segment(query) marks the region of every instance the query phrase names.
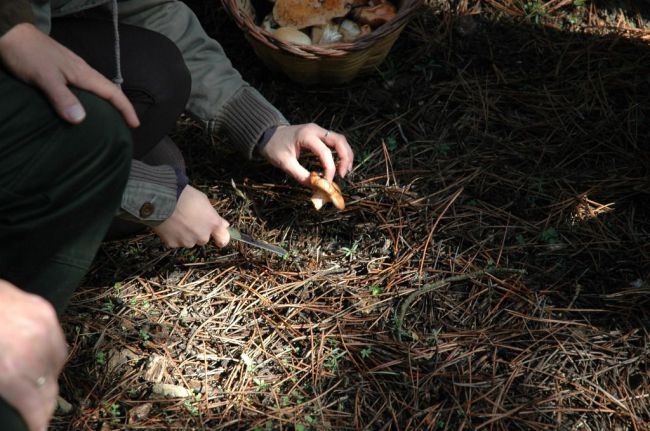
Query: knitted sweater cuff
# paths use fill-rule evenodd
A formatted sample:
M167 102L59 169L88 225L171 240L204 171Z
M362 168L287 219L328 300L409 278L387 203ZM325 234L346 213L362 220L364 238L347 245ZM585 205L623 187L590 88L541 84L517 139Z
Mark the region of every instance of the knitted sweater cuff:
M249 87L244 87L233 96L224 109L224 113L218 124L226 131L237 149L251 159L257 144L268 129L282 125L288 125L289 123L282 114L257 91Z

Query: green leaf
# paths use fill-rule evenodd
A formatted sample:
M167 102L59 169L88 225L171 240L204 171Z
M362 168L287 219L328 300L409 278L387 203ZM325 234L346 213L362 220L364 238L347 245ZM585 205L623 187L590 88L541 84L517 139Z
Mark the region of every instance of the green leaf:
M397 148L397 143L396 139L392 136L389 136L386 141L387 141L387 146L389 151L394 152Z
M546 229L540 234L540 239L544 242L548 244L554 244L558 242L559 240L559 235L556 229L552 227L550 227Z

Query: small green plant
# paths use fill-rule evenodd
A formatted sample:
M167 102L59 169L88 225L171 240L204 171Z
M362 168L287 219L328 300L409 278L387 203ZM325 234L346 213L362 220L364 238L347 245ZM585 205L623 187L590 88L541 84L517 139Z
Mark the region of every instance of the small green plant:
M545 17L547 13L545 8L543 2L537 0L533 0L535 1L527 2L524 6L524 10L529 18L537 24L539 24L541 20Z
M541 240L547 244L555 244L559 242L559 235L556 229L552 227L549 227L541 232L540 237Z
M369 288L369 292L374 296L379 295L381 294L383 290L380 286L376 285L374 285Z
M102 307L102 311L103 311L107 313L113 313L114 309L114 305L113 301L109 298L107 298Z
M386 144L388 149L390 152L394 152L397 148L397 141L395 137L391 136L389 136L386 140Z
M436 147L437 152L441 155L446 156L448 155L451 148L449 144L447 143L440 143L442 144L438 144Z
M520 245L525 245L526 243L526 241L523 235L521 234L517 234L515 238L516 242Z
M147 330L143 328L141 328L138 333L140 338L144 341L148 341L151 337Z
M352 245L351 247L342 247L341 249L344 253L345 257L349 258L350 260L355 255L357 251L359 246L359 242L355 241Z
M95 355L95 361L97 365L104 365L106 362L106 353L102 351L98 351Z
M117 424L121 421L119 420L120 414L120 408L119 404L115 403L114 403L109 406L108 414L113 418L111 420L112 424Z
M568 14L565 18L567 22L571 25L576 25L578 22L578 18L577 16L572 14Z
M438 337L440 333L442 330L442 328L436 328L431 331L430 335L426 338L426 344L429 346L434 346L438 344Z
M248 354L242 352L241 357L242 362L246 365L246 368L247 372L254 372L256 367L256 365L254 361Z
M297 404L303 404L304 402L304 398L301 392L295 390L291 393L294 397Z
M339 360L345 356L347 352L340 349L337 347L332 350L332 351L330 356L325 360L324 367L330 371L334 373L338 368Z
M366 347L360 351L360 356L364 359L366 359L370 357L372 353L372 348L370 347Z
M199 414L199 410L197 405L191 401L187 400L183 402L184 407L188 410L188 412L194 416L198 416Z
M123 288L123 283L121 282L117 282L115 283L114 284L113 289L115 293L115 294L119 295L121 292L122 286Z
M573 0L573 5L576 7L582 7L586 5L586 0Z
M270 385L262 379L255 377L253 380L256 385L256 390L259 392L267 391L270 387Z

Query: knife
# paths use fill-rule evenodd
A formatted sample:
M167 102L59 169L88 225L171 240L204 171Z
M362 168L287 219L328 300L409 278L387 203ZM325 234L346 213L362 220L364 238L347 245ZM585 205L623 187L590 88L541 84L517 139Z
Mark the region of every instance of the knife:
M283 257L289 254L287 251L281 247L264 242L253 238L249 235L241 232L237 229L233 227L228 227L228 231L231 239L265 250L279 255Z

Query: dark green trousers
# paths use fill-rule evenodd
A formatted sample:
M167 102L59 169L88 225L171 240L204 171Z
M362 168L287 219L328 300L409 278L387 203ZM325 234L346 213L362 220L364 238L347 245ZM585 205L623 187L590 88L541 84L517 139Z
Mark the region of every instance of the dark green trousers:
M48 299L61 312L90 265L118 207L128 175L131 157L131 134L117 110L107 102L87 92L75 91L88 114L81 125L70 125L59 118L53 110L49 102L40 91L17 80L0 68L0 278L8 280L24 290L36 293ZM12 408L0 399L0 430L7 431L26 430L23 421ZM9 316L0 316L1 321Z

